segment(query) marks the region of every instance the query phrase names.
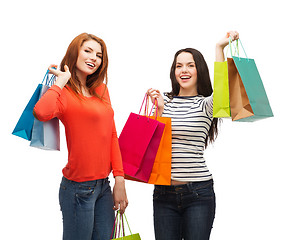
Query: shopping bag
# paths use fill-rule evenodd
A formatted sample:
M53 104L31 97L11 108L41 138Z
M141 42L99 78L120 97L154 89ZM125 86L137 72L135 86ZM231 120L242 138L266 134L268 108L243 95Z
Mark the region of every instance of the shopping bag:
M38 148L45 150L60 150L60 137L59 120L56 118L54 118L50 120L45 122L42 122L36 119L34 119L34 124L32 130L32 136L30 144L30 146ZM47 77L45 85L43 85L41 90L40 97L40 99L53 83L54 79L53 75L49 81L48 76L47 74Z
M160 122L155 119L152 119L147 116L140 115L140 113L147 95L146 95L144 99L140 109L139 114L130 113L129 117L119 137L119 142L123 163L125 175L146 182L149 180L155 159L162 136L164 130L165 124Z
M247 59L243 58L233 57L236 66L241 77L243 83L251 105L254 115L248 118L241 119L238 121L253 121L262 119L274 116L262 81L256 65L254 59Z
M131 177L127 175L125 177L126 179L145 183L159 185L171 185L171 149L172 145L171 126L171 118L163 117L159 117L159 115L156 120L165 124L164 130L154 162L154 164L148 182L142 181L138 179ZM148 116L148 113L145 108L145 112L144 115ZM155 119L156 117L154 116L150 116L151 119ZM157 111L155 113L157 116Z
M158 150L152 170L148 183L150 184L161 185L171 185L171 165L172 139L171 132L172 134L171 127L171 118L163 117L157 117L157 121L161 122L165 124L165 126ZM154 118L154 116L153 116L149 118Z
M155 119L157 115L157 121L164 123L165 125L162 137L159 146L155 159L151 174L149 179L146 183L158 185L171 185L171 149L172 145L171 128L171 118L163 117L159 117L157 112L157 108L154 114L155 115L150 117L151 119ZM145 116L149 116L150 114L148 113L149 105L148 96L147 96L144 114ZM131 177L127 175L126 178L127 179L141 182L145 182L132 177ZM158 107L156 105L157 102L155 102L155 107Z
M31 136L33 124L34 122L33 109L35 105L39 99L40 93L42 88L42 84L38 84L38 85L32 96L29 101L21 115L12 133L14 135L30 141L31 140Z
M249 99L246 92L241 78L238 72L234 62L233 58L229 58L227 59L228 65L229 90L230 100L231 116L233 121L245 118L247 118L254 115Z
M229 92L228 74L227 61L223 62L215 62L214 65L214 81L213 102L213 117L220 118L226 117L230 117L231 115L230 109Z
M135 234L132 234L128 221L124 212L122 215L118 210L115 219L115 221L111 237L111 240L141 240L139 233ZM127 226L130 233L131 234L126 236L125 232L125 228L124 219L126 222Z
M237 86L239 85L242 97L241 99L242 107L238 109L238 106L234 107L230 97L230 101L232 120L252 122L258 120L274 116L264 87L254 59L248 58L241 41L239 40L240 44L245 54L245 58L239 57L239 48L237 47L237 56L232 56L232 60L233 60L236 67L233 71L232 75L236 75L239 80L237 84L232 83ZM229 60L230 64L228 64L228 73L229 71L229 67L234 66L231 60ZM229 79L229 84L232 85L230 75L228 75ZM231 40L229 44L231 47ZM237 45L238 47L238 39L237 41ZM241 77L239 79L238 75ZM230 90L230 95L232 94Z

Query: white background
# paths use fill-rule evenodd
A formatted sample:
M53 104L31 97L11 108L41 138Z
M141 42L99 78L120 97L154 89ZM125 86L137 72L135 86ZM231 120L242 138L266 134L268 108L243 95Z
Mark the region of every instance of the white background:
M220 133L216 143L208 148L205 155L208 165L214 177L217 200L217 210L211 240L264 239L282 239L281 225L282 221L281 172L281 86L281 6L278 0L258 1L227 1L223 0L205 1L198 0L190 1L125 0L99 1L70 0L44 1L17 0L2 2L0 7L1 89L1 115L0 216L1 222L0 239L61 239L62 231L62 222L58 199L58 190L62 175L61 171L67 161L67 153L63 126L61 132L61 152L51 152L30 148L28 142L10 134L37 85L42 79L48 66L52 63L59 64L71 40L82 32L92 33L104 39L107 45L109 57L109 88L118 132L120 133L129 113L138 111L146 90L150 87L159 88L162 92L170 90L169 71L175 52L181 48L192 47L202 51L209 66L212 79L215 43L229 30L238 30L248 56L255 59L273 110L276 117L253 123L235 123L225 118L220 128ZM130 203L126 213L134 233L139 232L143 240L154 240L153 227L152 196L153 186L127 181L126 186Z

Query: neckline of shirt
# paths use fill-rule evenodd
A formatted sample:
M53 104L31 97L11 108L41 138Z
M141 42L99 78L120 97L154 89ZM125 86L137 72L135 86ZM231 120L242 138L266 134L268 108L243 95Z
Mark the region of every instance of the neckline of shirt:
M197 95L193 96L175 96L172 98L185 99L190 99L198 97L202 97L202 95Z

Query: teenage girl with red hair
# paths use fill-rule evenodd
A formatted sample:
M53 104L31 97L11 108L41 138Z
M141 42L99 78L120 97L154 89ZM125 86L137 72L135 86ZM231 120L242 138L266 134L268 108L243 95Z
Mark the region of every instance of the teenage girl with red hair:
M49 67L50 72L58 77L55 84L47 91L34 108L34 114L40 121L47 121L56 117L64 124L68 150L68 162L63 171L63 176L60 188L59 198L63 219L63 239L70 240L109 240L114 222L114 210L120 209L123 213L128 204L125 188L123 167L114 120L114 115L107 87L107 75L108 59L106 46L103 40L91 34L84 33L77 36L70 44L58 70L54 69L55 65ZM108 178L110 172L114 172L115 184L112 194Z

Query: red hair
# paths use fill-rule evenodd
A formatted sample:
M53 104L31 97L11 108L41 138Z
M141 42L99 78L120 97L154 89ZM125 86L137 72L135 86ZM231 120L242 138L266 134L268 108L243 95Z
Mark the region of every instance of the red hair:
M102 98L104 95L100 96L96 93L95 89L105 81L105 84L107 84L108 78L107 79L108 58L106 45L102 39L95 36L96 35L86 33L82 33L73 39L69 46L65 55L61 62L60 66L60 70L64 72L64 67L66 64L69 68L71 73L71 79L68 81L67 85L74 91L76 95L80 98L79 94L81 94L81 83L76 74L76 64L78 56L79 51L84 42L89 40L93 40L97 42L101 45L102 53L102 60L101 64L97 70L92 74L88 76L86 82L86 86L89 90L90 94Z

